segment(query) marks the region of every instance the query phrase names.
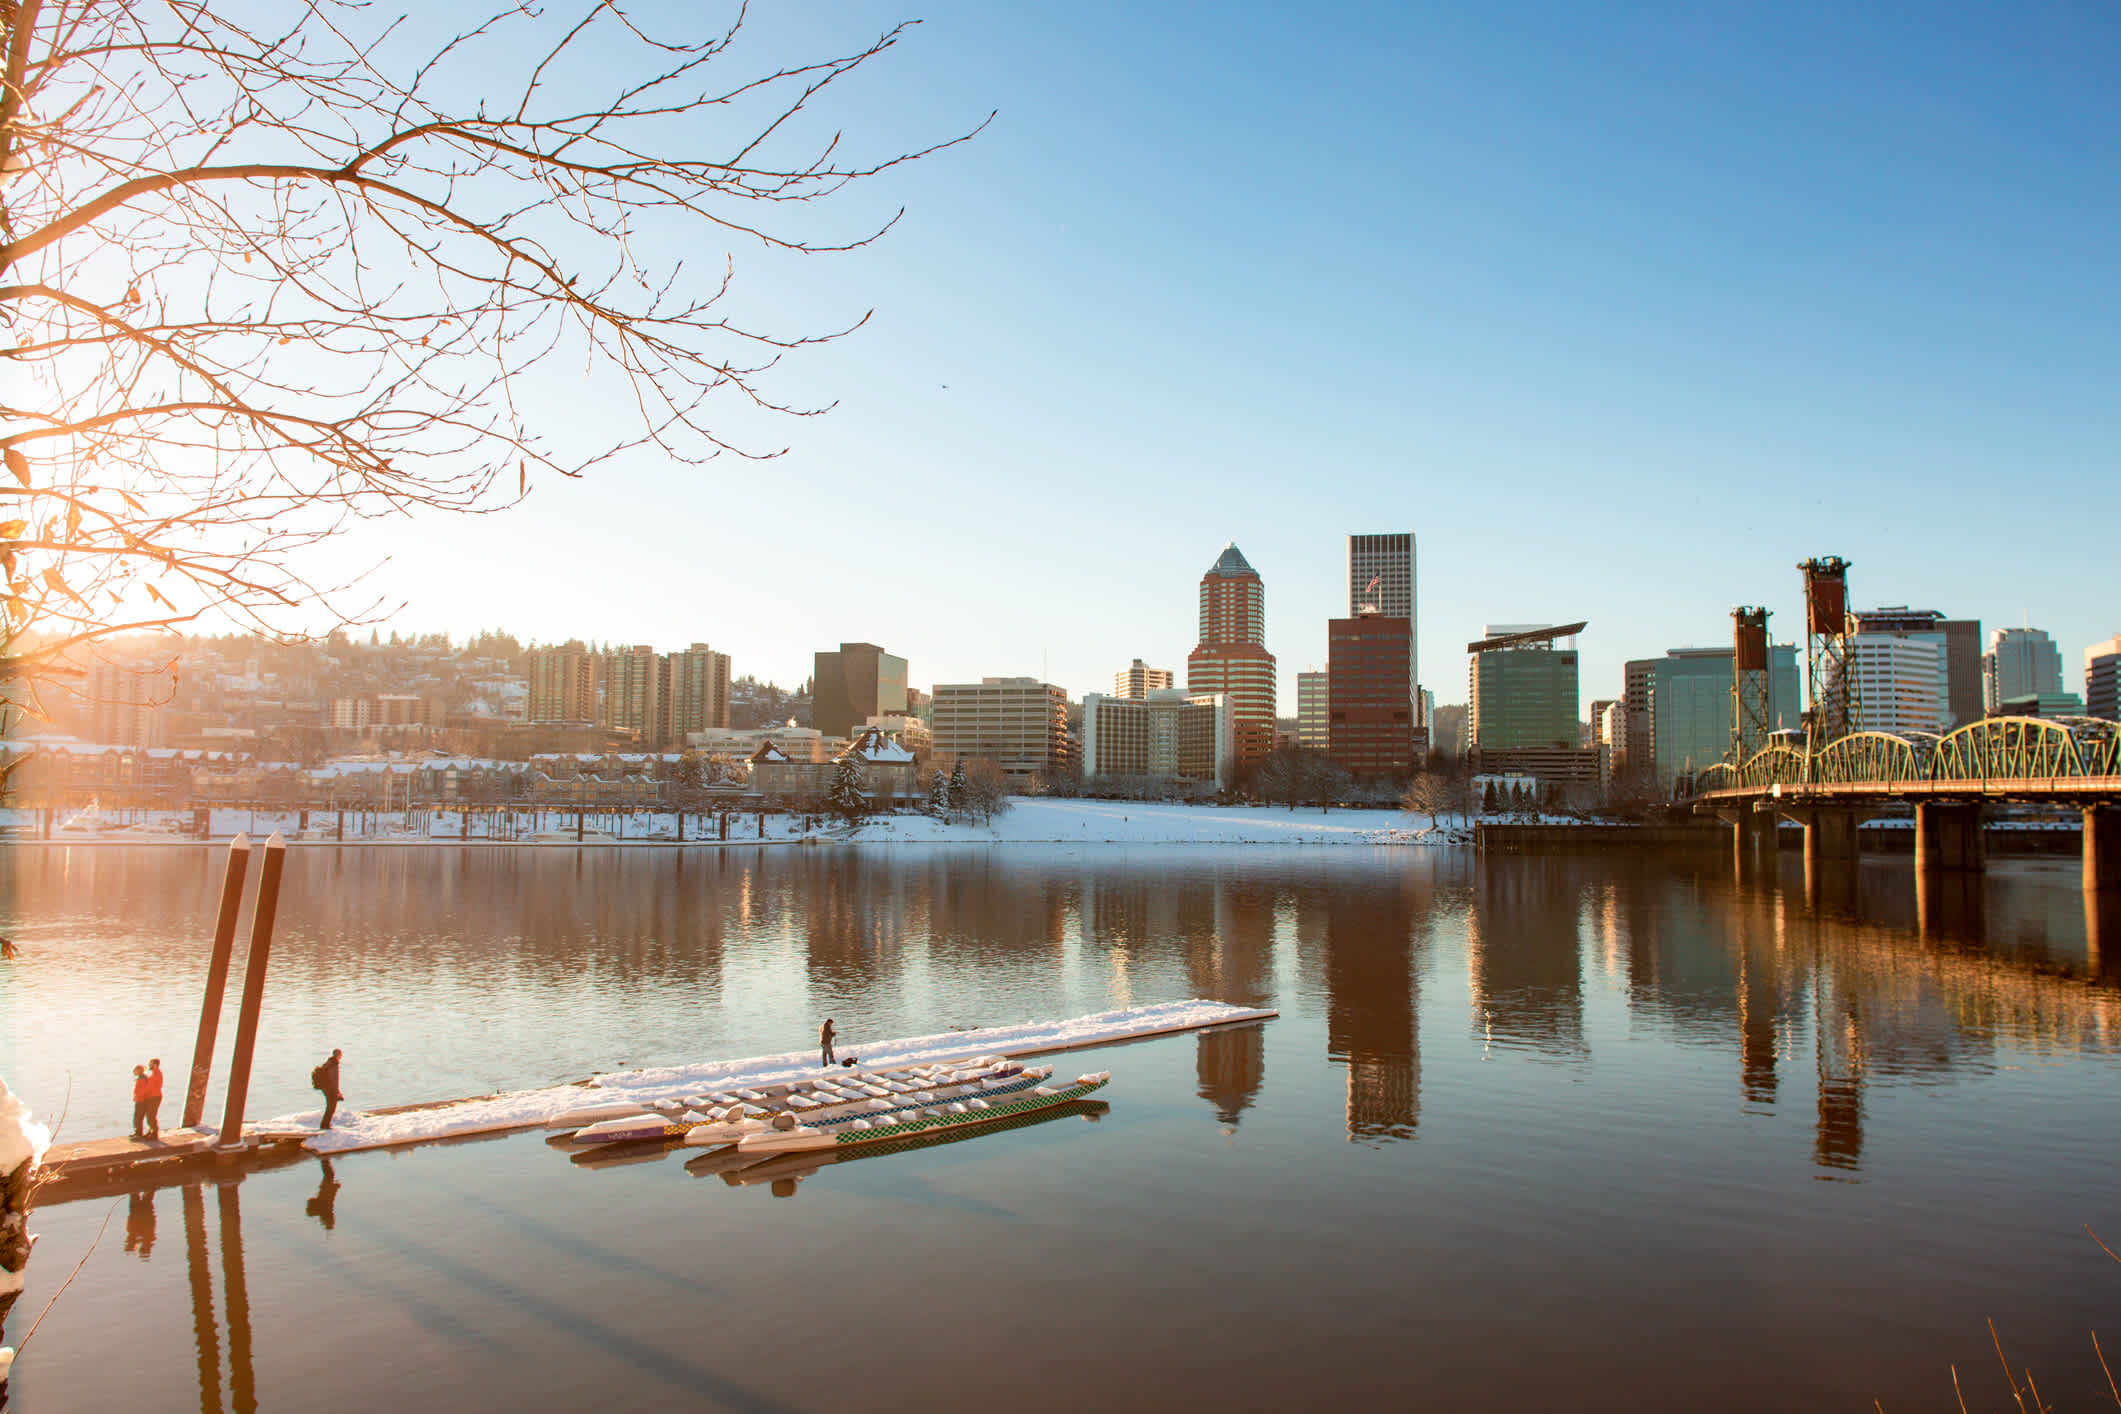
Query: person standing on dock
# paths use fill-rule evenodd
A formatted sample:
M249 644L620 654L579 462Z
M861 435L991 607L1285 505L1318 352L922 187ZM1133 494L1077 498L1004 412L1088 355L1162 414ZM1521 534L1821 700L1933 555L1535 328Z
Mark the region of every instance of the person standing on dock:
M827 1017L820 1029L819 1038L822 1056L821 1065L828 1068L835 1064L834 1047L835 1033L833 1020Z
M312 1071L312 1085L324 1095L325 1104L320 1125L321 1130L330 1130L337 1106L342 1098L340 1091L340 1071L342 1051L335 1048L328 1059Z
M147 1119L150 1090L145 1067L137 1065L133 1068L133 1098L134 1104L132 1138L138 1140L146 1138L144 1128Z
M147 1118L149 1138L159 1140L159 1107L164 1093L164 1074L158 1058L151 1058L146 1078L148 1088L147 1103Z

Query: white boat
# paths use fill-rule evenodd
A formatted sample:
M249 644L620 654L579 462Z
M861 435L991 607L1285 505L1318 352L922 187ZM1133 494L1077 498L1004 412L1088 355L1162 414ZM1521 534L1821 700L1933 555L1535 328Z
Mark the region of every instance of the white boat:
M1053 1086L1042 1083L1053 1075L1051 1066L1023 1073L1028 1083L984 1091L977 1085L949 1088L879 1112L800 1120L792 1112L778 1115L736 1141L739 1152L764 1156L895 1140L988 1123L1083 1099L1109 1083L1109 1071L1079 1075L1072 1084Z
M878 1114L932 1101L941 1093L1014 1093L1051 1074L1050 1068L1032 1075L1004 1057L988 1057L960 1065L927 1064L892 1070L836 1073L814 1078L677 1097L649 1103L598 1107L574 1112L556 1123L579 1125L562 1142L579 1147L621 1144L632 1145L682 1140L688 1145L710 1147L734 1144L745 1135L762 1132L781 1115L794 1115L803 1123Z

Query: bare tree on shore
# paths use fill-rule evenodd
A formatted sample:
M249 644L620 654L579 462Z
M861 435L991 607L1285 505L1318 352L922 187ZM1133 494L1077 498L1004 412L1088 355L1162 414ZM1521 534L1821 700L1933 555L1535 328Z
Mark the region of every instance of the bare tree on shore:
M900 41L905 25L833 56L789 63L754 56L736 19L703 35L696 10L675 9L667 33L604 0L562 14L516 3L426 43L426 13L383 24L366 6L334 0L235 11L190 0L0 0L0 400L0 677L36 705L84 649L113 636L202 623L286 635L375 615L358 584L321 579L312 551L357 521L425 510L492 511L517 503L541 476L578 476L634 451L682 466L778 454L749 442L754 413L810 416L825 409L776 399L767 376L786 352L844 336L868 317L821 329L783 330L739 313L730 298L739 252L841 252L876 241L898 217L850 213L832 230L814 211L837 192L971 136L871 157L809 120L822 95ZM560 399L596 404L595 432L572 436L549 417Z

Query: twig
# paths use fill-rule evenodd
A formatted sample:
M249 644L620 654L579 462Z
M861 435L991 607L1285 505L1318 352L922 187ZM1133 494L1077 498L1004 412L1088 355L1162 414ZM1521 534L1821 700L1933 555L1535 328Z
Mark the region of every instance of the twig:
M16 1347L18 1355L27 1345L40 1326L42 1321L77 1276L98 1245L116 1211L119 1201L114 1199L99 1230L73 1271L55 1292Z

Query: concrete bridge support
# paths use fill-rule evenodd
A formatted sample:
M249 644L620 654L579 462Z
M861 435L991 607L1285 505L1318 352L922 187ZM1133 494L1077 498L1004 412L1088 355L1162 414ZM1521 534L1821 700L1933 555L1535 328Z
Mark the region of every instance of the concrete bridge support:
M1837 808L1809 808L1795 812L1794 817L1803 825L1805 862L1808 873L1827 863L1853 863L1859 856L1858 826L1862 817L1857 811Z
M2121 808L2094 805L2083 810L2082 851L2083 887L2087 892L2121 891Z
M1985 868L1985 843L1980 802L1924 802L1916 804L1914 857L1917 876L1940 872L1982 872Z
M1746 808L1723 813L1723 818L1733 826L1733 856L1735 871L1740 878L1749 877L1772 865L1776 844L1777 821L1775 816Z

